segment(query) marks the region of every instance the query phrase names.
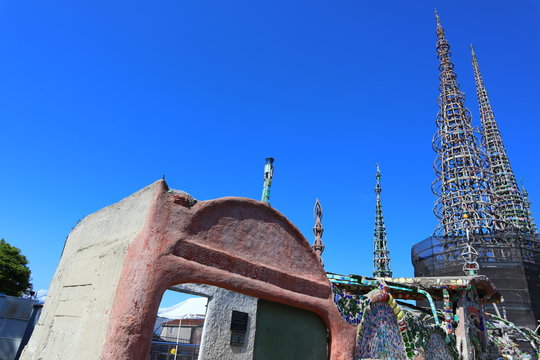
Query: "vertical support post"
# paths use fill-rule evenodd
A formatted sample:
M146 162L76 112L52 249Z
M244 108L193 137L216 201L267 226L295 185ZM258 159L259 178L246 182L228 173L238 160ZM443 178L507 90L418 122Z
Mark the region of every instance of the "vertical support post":
M181 327L182 319L180 319L179 322L177 334L176 341L175 351L174 356L174 360L178 359L177 358L178 348L179 338Z

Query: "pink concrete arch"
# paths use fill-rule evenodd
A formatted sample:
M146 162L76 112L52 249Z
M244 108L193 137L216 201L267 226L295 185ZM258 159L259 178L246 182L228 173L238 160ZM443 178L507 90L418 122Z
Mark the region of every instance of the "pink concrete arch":
M102 356L106 360L126 359L139 360L147 359L150 349L153 323L163 292L172 285L183 283L203 283L217 286L252 296L301 308L319 314L330 331L329 359L334 360L353 359L356 328L345 322L334 304L331 286L321 265L306 240L299 231L286 217L266 204L250 199L232 197L200 202L193 204L189 197L169 190L165 182L161 181L155 194L145 226L129 246L111 313L111 320Z

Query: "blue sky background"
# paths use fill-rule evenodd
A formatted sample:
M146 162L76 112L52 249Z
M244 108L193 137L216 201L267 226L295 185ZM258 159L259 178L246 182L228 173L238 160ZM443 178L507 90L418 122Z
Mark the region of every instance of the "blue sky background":
M476 124L479 118L468 44L473 42L515 174L527 184L536 217L540 220L539 137L538 105L540 90L540 9L537 1L427 1L204 1L0 1L0 7L0 137L3 151L0 160L0 236L21 249L29 260L35 289L46 289L54 273L66 235L80 218L118 201L165 175L170 187L186 191L201 200L231 195L260 199L265 156L276 158L272 205L290 218L312 243L312 209L316 197L322 202L326 270L339 273L371 274L372 270L372 246L375 200L375 162L382 167L383 203L394 275L411 277L410 246L430 235L436 224L430 185L433 180L431 139L434 133L438 79L433 8L438 8L453 54L456 70Z

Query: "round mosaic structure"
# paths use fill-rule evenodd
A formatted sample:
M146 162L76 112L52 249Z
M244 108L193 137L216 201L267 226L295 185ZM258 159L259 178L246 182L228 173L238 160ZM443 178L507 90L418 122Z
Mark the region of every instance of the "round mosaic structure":
M407 358L405 348L395 314L390 306L385 302L375 302L370 304L369 309L365 315L359 330L357 344L356 359L372 358L379 359L406 360Z

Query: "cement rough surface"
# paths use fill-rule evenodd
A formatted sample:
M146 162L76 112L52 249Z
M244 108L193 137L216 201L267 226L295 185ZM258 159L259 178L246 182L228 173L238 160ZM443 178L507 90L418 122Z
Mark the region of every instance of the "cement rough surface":
M41 317L26 348L22 354L21 359L99 359L104 345L116 292L125 258L129 245L144 226L152 200L159 184L153 184L117 203L84 218L71 232L66 242L63 254L48 293Z

